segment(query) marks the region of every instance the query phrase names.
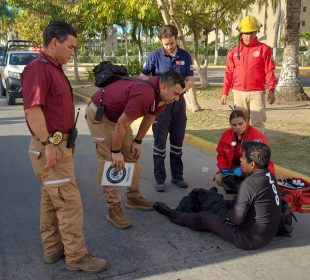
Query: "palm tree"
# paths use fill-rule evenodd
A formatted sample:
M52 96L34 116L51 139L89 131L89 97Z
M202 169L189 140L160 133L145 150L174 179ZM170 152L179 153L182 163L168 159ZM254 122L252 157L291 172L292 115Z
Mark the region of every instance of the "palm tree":
M299 75L299 67L298 58L299 42L300 22L301 4L301 0L287 0L286 13L285 46L283 54L282 68L278 84L276 89L280 97L287 101L307 100L308 96L304 92L302 85L300 84Z

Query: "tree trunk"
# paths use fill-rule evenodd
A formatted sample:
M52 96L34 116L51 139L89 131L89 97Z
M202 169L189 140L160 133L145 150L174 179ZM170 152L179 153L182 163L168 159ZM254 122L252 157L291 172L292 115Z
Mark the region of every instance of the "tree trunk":
M268 12L268 0L265 0L265 3L264 8L265 6L264 15L264 27L263 25L264 31L264 35L268 34L267 33L267 28Z
M218 59L218 39L219 29L217 24L215 31L215 42L214 57L214 65L217 65Z
M164 21L165 25L168 25L170 20L169 17L169 15L164 5L162 0L157 0L158 6L160 10L162 17Z
M287 0L286 15L285 47L284 49L283 58L282 68L279 81L277 86L277 90L279 94L280 99L283 99L287 101L294 101L307 100L308 98L304 92L303 88L300 83L299 76L298 52L299 46L300 17L301 7L301 0Z
M228 37L227 42L227 49L230 50L231 48L231 43L232 29L232 22L230 22L229 27Z
M185 97L187 108L190 112L195 112L201 110L201 108L197 100L196 91L194 85L190 90L189 89L185 95ZM206 84L206 76L207 75L204 75L203 71L201 68L197 56L198 58L198 36L194 34L194 49L193 62L196 70L201 80L202 85L204 80ZM206 85L205 84L205 89L206 87Z
M195 86L193 86L185 95L186 105L187 103L187 109L192 112L195 112L201 110L201 108L199 104L198 103L196 95ZM181 26L177 17L176 10L174 6L173 0L169 0L170 10L170 14L172 17L176 27L178 30L179 34L185 50L190 53L187 47L187 46L183 32ZM194 65L196 69L196 71L198 67L200 70L200 66L199 63L196 59L192 57L193 59Z
M79 72L78 72L77 57L77 51L76 51L73 58L74 66L74 80L76 81L80 81Z
M207 76L206 69L208 68L201 68L199 61L198 54L198 44L199 36L197 31L195 31L194 33L193 31L194 41L194 49L193 60L195 67L196 71L200 78L202 88L205 89L207 89Z
M126 25L124 29L125 37L125 50L126 62L128 62L128 38L127 27Z
M169 13L172 17L173 21L175 25L178 30L179 38L181 41L183 45L183 48L188 52L189 52L185 39L182 28L177 16L176 10L174 5L173 0L168 0L170 7Z
M103 60L103 56L105 56L105 52L104 39L104 34L102 31L100 38L100 52L101 60Z
M201 110L201 108L197 100L197 97L195 87L192 87L192 88L188 90L186 94L184 96L186 103L186 109L191 112L196 112Z
M195 87L193 86L192 88L188 90L186 94L184 95L186 102L187 110L189 110L191 112L196 112L201 110L201 108L197 100L197 97ZM202 82L203 81L202 79L204 75L199 63L198 58L197 60L198 54L198 36L194 34L194 49L193 62L196 70Z
M142 56L143 54L141 40L141 29L139 26L138 31L138 36L137 36L139 51L139 61L141 64L142 60Z
M278 41L280 25L281 13L281 1L278 1L277 8L276 17L275 30L274 34L273 51L273 55L274 59L276 58L276 54L278 45Z
M204 43L204 57L205 55L204 67L206 67L207 69L208 65L208 39L209 31L208 29L204 29L205 40Z

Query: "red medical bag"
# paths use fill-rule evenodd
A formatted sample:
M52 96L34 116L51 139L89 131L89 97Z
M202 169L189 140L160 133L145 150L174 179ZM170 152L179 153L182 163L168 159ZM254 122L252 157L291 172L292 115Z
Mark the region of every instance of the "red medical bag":
M310 182L306 181L305 179L299 178L289 178L285 179L278 179L278 186L283 198L287 201L290 206L292 212L299 212L303 213L310 212Z

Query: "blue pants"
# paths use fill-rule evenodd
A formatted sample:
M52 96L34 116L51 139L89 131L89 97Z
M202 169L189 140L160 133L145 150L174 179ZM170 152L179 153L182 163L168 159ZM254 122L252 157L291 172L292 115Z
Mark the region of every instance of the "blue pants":
M183 180L183 173L182 150L183 142L185 133L186 123L186 105L183 95L179 101L171 104L166 105L165 111L157 117L152 127L153 131L154 138L153 161L154 159L154 173L155 179L157 184L163 184L166 179L165 161L166 153L166 145L168 134L170 134L169 141L170 139L170 164L172 179Z

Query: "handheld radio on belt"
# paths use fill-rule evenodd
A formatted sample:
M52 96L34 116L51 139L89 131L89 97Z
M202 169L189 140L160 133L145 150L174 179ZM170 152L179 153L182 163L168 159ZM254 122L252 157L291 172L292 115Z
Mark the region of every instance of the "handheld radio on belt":
M97 121L101 121L103 117L104 113L104 108L102 100L100 100L100 102L97 108L96 114L95 116L95 120Z
M95 117L96 122L97 121L101 121L103 117L104 113L104 109L103 100L104 89L103 88L102 94L99 105L98 105Z
M67 145L66 147L68 148L72 148L74 147L76 138L78 134L78 132L76 128L76 125L79 115L80 108L78 108L78 110L76 118L74 123L74 127L69 130L69 134L68 138Z

